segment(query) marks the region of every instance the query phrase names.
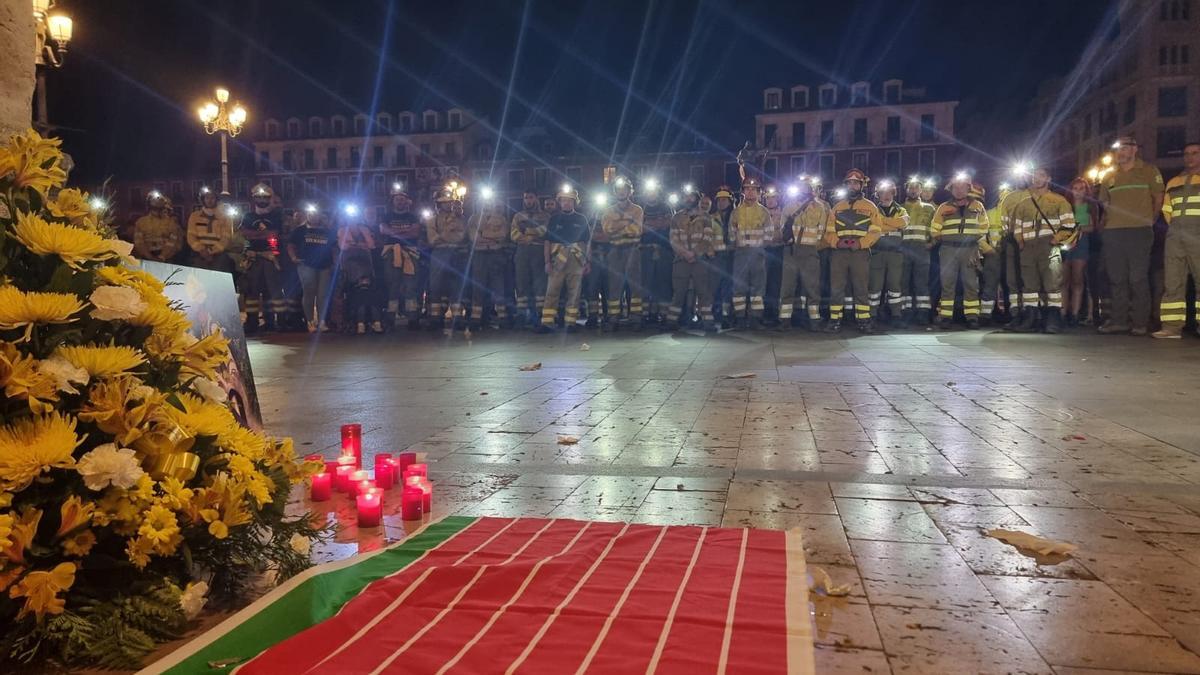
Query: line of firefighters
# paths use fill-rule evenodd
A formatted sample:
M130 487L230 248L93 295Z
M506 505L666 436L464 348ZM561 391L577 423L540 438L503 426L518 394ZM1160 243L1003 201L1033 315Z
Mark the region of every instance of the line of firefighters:
M1184 288L1199 259L1194 240L1200 232L1200 146L1188 145L1189 169L1165 188L1158 170L1136 159L1136 141L1126 138L1117 143L1117 166L1101 185L1102 216L1087 204L1074 204L1051 189L1051 177L1043 167L1022 167L1017 191L1003 184L995 208L984 208L984 188L963 172L946 183L947 200L933 204L934 182L914 176L905 184L903 203L892 180L878 181L868 199L869 178L856 168L847 173L840 188L825 194L818 179L805 177L783 191L747 177L737 193L723 185L711 198L690 185L668 196L650 179L641 186L636 204L633 181L618 175L586 216L576 187L564 185L553 200L526 191L522 209L510 216L505 205L482 187L473 215L464 214L465 184L454 180L437 193L435 210L417 209L402 185L393 186L391 212L373 228L351 206L338 212L313 202L296 211L297 223L288 228L267 184L252 190L254 204L237 229L247 241L239 282L249 330L281 322L295 307L289 301L288 267L294 270L309 331L327 330L333 288L345 289L344 316L359 333L396 326L439 328L527 325L543 332L585 325L609 331L619 327L788 329L797 326L837 333L851 319L868 334L880 324L949 326L959 315L969 329L998 318L1012 331L1057 333L1063 326L1062 257L1089 248L1088 238L1103 222L1105 263L1111 287L1111 312L1100 332L1146 334L1149 318L1149 230L1169 193L1164 213L1176 234L1174 267L1169 237L1167 288L1161 306L1162 329L1155 337L1178 337L1185 319ZM215 199L204 199L199 220L219 218ZM189 223L188 242L204 251L204 235ZM221 267L201 254L196 265Z

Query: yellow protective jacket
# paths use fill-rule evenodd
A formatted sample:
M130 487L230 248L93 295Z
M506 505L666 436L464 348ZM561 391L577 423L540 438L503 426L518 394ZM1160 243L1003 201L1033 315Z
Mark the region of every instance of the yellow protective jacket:
M910 220L902 232L902 239L906 242L918 242L927 245L932 241L931 230L931 223L937 208L934 204L918 199L909 199L902 204Z
M477 213L472 215L469 224L469 231L475 250L481 250L488 251L505 249L510 243L510 230L508 220L499 212L491 213Z
M161 261L169 260L179 253L183 244L183 233L173 214L161 217L149 213L139 218L135 223L134 240L134 254L140 258Z
M771 224L771 215L767 208L760 203L747 201L734 208L729 223L730 235L734 248L755 247L763 247Z
M1169 181L1166 186L1166 193L1163 210L1165 218L1170 225L1175 226L1200 227L1200 174L1180 174Z
M877 204L879 210L882 234L875 246L876 250L883 250L898 251L901 247L904 230L908 224L910 219L906 209L894 201L887 205Z
M792 241L796 244L821 248L826 247L825 236L831 209L829 205L821 199L815 198L801 204L789 217L785 227L791 226L791 237L784 233L784 239Z
M672 220L669 236L670 244L677 257L682 258L684 252L691 252L700 257L711 257L714 253L714 238L713 221L709 214L697 208L693 209L683 209L675 213Z
M934 241L939 241L945 245L957 246L976 245L983 241L988 229L988 219L986 210L981 202L969 199L961 204L951 201L945 202L938 207L931 222L931 235Z
M836 248L840 239L858 238L859 249L870 249L882 235L882 218L876 204L864 198L860 197L852 200L843 199L836 203L828 215L825 234L826 242L830 247Z
M1063 197L1048 190L1036 195L1032 190L1021 191L1022 197L1011 202L1007 210L1008 223L1015 238L1024 241L1029 241L1045 237L1053 237L1058 244L1069 238L1076 226L1073 206Z
M190 213L187 225L186 240L190 249L200 254L210 257L222 254L229 248L233 239L233 223L218 207L211 210L202 208Z
M614 204L605 209L601 215L600 222L601 229L608 239L608 243L615 245L625 245L637 243L641 241L644 228L644 211L642 207L630 201L625 207L620 204Z
M518 245L542 245L544 241L549 218L549 214L539 208L531 211L525 210L517 212L513 217L510 232L511 239Z
M466 222L462 215L452 212L439 211L427 224L427 239L430 246L436 248L451 248L460 247L465 244L467 233L467 227Z

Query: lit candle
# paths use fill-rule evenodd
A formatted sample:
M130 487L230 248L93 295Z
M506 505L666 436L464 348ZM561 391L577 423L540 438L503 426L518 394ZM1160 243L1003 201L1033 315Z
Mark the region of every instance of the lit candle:
M374 455L374 469L375 479L380 489L387 489L391 487L395 480L395 475L393 472L393 466L391 462L391 455L386 453Z
M401 511L403 520L409 521L421 519L423 511L423 493L421 489L416 487L406 486L402 492Z
M357 520L359 528L370 527L377 527L381 524L382 514L382 490L371 488L365 490L356 497Z
M422 479L420 486L423 492L423 513L426 515L430 515L432 508L432 483L427 479Z
M424 477L428 476L427 464L421 463L415 463L408 466L406 470L405 470L408 475L418 475Z
M339 492L350 492L350 479L355 470L354 465L344 464L339 464L336 469L335 478L335 487Z
M332 481L333 475L327 472L323 472L312 475L311 480L311 501L318 502L325 501L331 498L332 490Z
M338 460L327 460L324 462L325 468L325 472L335 476L338 464Z
M351 473L350 478L350 483L348 493L352 496L359 494L359 488L362 483L370 480L370 472L363 470L356 470Z
M361 467L362 443L362 432L360 424L347 424L341 426L341 442L342 454L354 455L356 467Z
M401 474L411 465L416 463L416 453L410 452L405 452L398 455Z

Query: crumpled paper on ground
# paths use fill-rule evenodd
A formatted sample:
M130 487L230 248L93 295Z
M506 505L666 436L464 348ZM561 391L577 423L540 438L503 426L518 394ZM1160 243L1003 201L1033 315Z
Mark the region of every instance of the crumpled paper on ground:
M562 445L573 445L579 443L579 438L574 436L566 435L559 435L557 438L557 444Z
M1004 529L992 529L984 531L985 535L996 539L1014 547L1021 553L1030 557L1069 557L1078 547L1073 544L1048 539L1024 532Z
M521 371L535 371L540 370L542 366L541 362L537 362L531 364L523 365L518 368Z
M753 372L744 372L746 373L728 374L723 376L723 379L747 379L756 378L757 374Z
M851 588L850 584L840 585L835 585L827 571L820 567L812 567L811 572L813 579L810 588L812 592L831 597L839 597L849 595Z
M580 351L590 351L591 347L588 343L582 343L580 347Z

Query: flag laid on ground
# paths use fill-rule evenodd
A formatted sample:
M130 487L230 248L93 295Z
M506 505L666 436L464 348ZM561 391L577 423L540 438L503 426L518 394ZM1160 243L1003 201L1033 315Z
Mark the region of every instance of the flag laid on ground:
M811 673L813 661L805 566L799 533L749 529L645 525L534 518L484 518L450 517L387 549L308 570L143 673L216 673L209 663L236 663L239 675L323 673L506 673L634 672Z

